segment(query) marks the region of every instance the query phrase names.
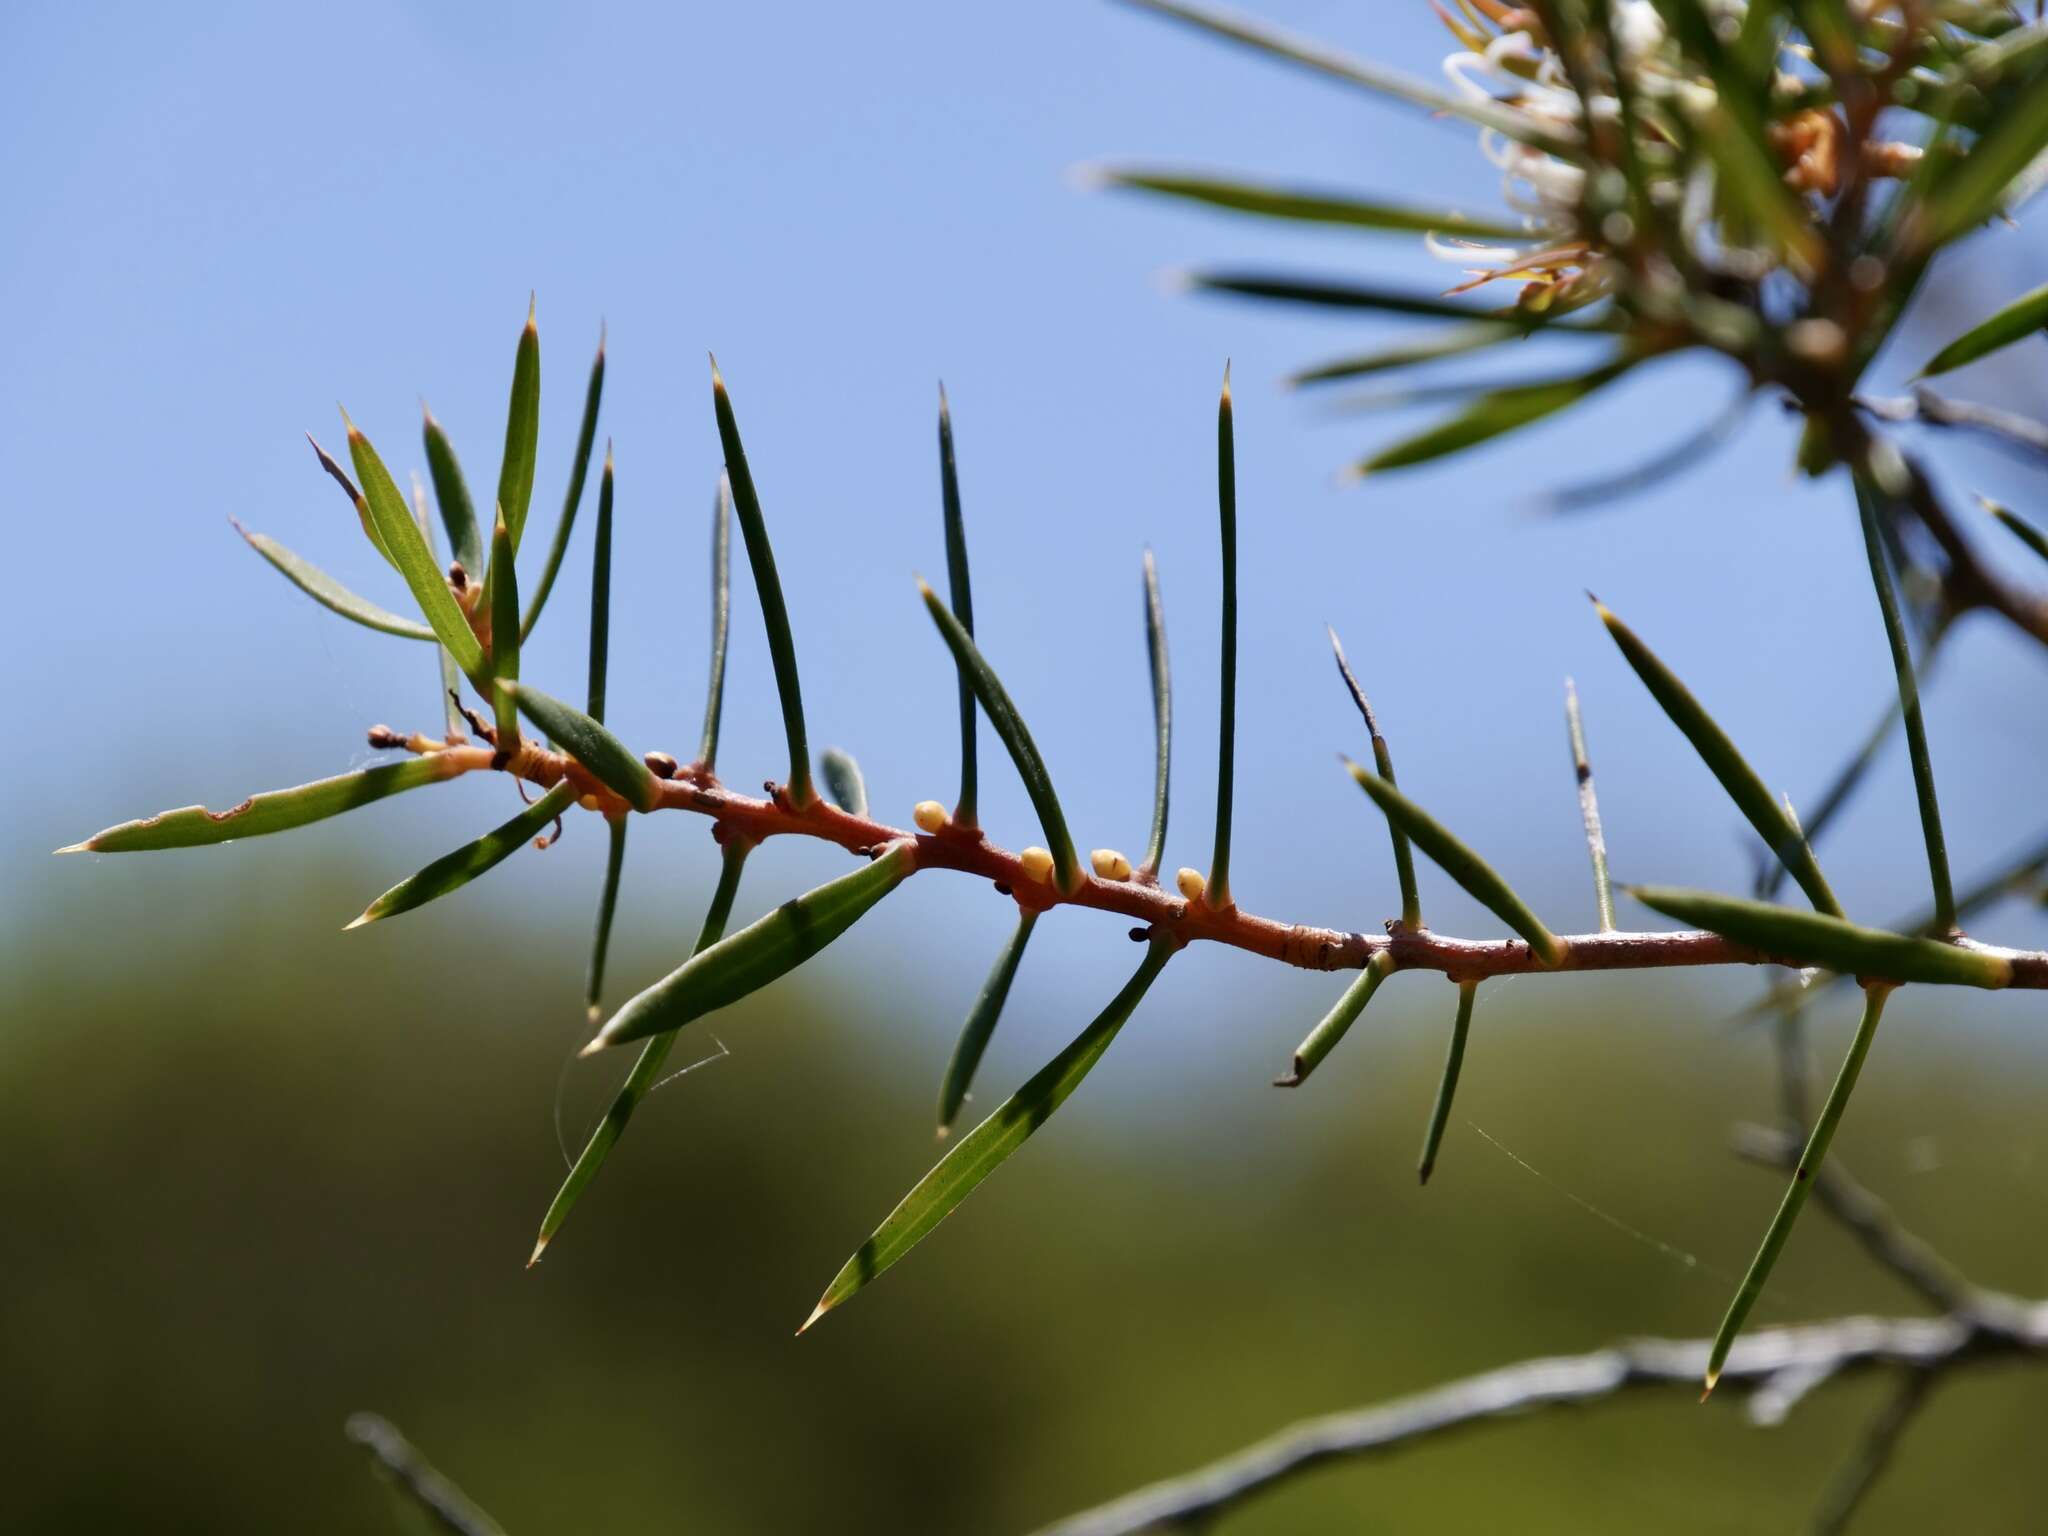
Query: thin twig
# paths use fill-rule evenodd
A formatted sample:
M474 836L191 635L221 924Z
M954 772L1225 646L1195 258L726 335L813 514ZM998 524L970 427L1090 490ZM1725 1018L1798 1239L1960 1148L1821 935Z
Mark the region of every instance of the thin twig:
M1892 1459L1904 1431L1924 1405L1938 1374L1934 1369L1908 1368L1888 1401L1871 1422L1854 1454L1841 1468L1823 1496L1809 1529L1817 1536L1836 1536L1847 1528L1852 1517Z
M1957 428L1981 433L2005 446L2019 448L2031 456L2048 457L2048 425L1995 407L1943 398L1924 386L1915 389L1910 397L1883 399L1858 397L1856 404L1874 417L1892 423L1918 422L1926 425Z
M1530 1360L1380 1405L1308 1420L1209 1466L1044 1528L1040 1536L1125 1536L1171 1526L1190 1527L1314 1466L1400 1447L1460 1428L1538 1409L1599 1401L1639 1387L1695 1389L1708 1358L1710 1341L1647 1339L1577 1356ZM1879 1366L1906 1367L1922 1375L1976 1361L2048 1354L2048 1302L2036 1302L2008 1322L1990 1323L1952 1317L1888 1319L1861 1317L1752 1332L1738 1339L1722 1371L1723 1382L1761 1386L1789 1373L1830 1380Z
M370 1454L396 1490L423 1514L437 1529L458 1536L504 1536L500 1527L486 1514L471 1503L461 1491L427 1463L393 1425L375 1413L359 1412L349 1417L343 1432Z

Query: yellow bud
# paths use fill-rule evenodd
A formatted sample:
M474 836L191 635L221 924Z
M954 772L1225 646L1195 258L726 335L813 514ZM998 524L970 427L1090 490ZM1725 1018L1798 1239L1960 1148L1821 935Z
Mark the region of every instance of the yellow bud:
M1105 848L1093 850L1091 854L1091 864L1096 875L1104 880L1121 881L1131 879L1132 867L1127 857L1119 851Z
M913 812L914 821L918 828L928 834L936 834L944 830L950 823L949 813L941 803L933 800L925 800L917 803Z
M1183 866L1177 873L1176 880L1177 887L1183 897L1190 901L1200 900L1206 894L1206 878L1199 870Z
M586 794L581 796L578 802L582 808L588 811L594 811L599 808L600 802L597 796L593 794Z
M1033 846L1023 849L1018 859L1027 878L1042 883L1049 879L1054 865L1052 854L1044 847Z

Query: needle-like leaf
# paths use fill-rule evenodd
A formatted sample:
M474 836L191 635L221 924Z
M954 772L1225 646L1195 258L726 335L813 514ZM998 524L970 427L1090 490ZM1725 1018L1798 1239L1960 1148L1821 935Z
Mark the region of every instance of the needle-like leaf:
M682 966L623 1005L584 1049L585 1054L680 1027L743 998L798 968L834 941L916 870L915 844L905 840L883 847L869 864L783 904L753 924L686 961Z
M948 1133L970 1091L973 1077L1003 1010L1023 954L1040 914L1035 909L1020 909L1017 926L999 954L964 1023L941 1086L937 1126L941 1139Z
M383 558L397 570L398 565L377 527L366 499L354 482L317 440L308 433L307 438L322 468L339 487L352 504L365 537Z
M908 1194L836 1275L799 1334L887 1270L932 1230L1034 1133L1067 1099L1091 1071L1133 1012L1176 948L1171 940L1155 937L1132 978L1080 1035L977 1127L964 1136Z
M1809 843L1725 733L1672 671L1610 610L1594 598L1596 610L1627 661L1773 853L1781 861L1817 909L1832 916L1842 917L1842 910L1820 870Z
M1703 891L1659 886L1625 886L1632 898L1669 917L1785 959L1786 963L1809 966L1891 983L1923 982L1997 989L2010 985L2011 964L2000 955L1939 940L1865 927L1834 916Z
M1389 784L1398 787L1389 749L1368 699L1351 669L1334 627L1326 626L1338 671L1367 729L1378 776ZM1388 826L1402 906L1401 924L1411 930L1422 926L1418 889L1409 839L1399 824L1389 819Z
M509 399L504 449L495 501L511 532L515 554L521 543L530 505L536 467L540 400L540 356L536 309L532 301L515 353L515 369Z
M1155 877L1161 864L1169 817L1172 721L1170 662L1162 603L1153 553L1148 547L1143 556L1144 612L1155 730L1155 775L1153 816L1142 873Z
M1920 207L1908 216L1907 227L1922 249L1933 250L1996 214L2006 201L2010 189L2048 145L2048 92L2035 83L2017 96L2006 111L1987 127L1958 165L1945 169L1928 190Z
M1984 506L2000 524L2042 559L2048 560L2048 533L2003 505L1985 498L1980 498Z
M678 1036L672 1031L649 1037L630 1072L562 1184L545 1215L528 1267L536 1264L610 1154L640 1101L660 1082L660 1074ZM742 868L751 845L739 838L725 843L720 877L692 954L701 954L722 938L735 898Z
M1418 1166L1419 1182L1426 1185L1433 1171L1449 1116L1461 1069L1478 983L1468 980L1459 983L1459 996L1452 1034L1437 1095L1426 1131Z
M538 584L535 588L521 626L522 636L530 635L549 596L566 553L583 492L599 414L605 369L605 340L601 329L600 341L587 386L586 398L564 503ZM607 445L607 468L611 459Z
M1565 956L1562 943L1530 910L1500 876L1473 851L1386 780L1347 759L1348 771L1391 822L1397 823L1419 848L1471 895L1526 940L1539 964L1555 967Z
M607 702L614 479L612 449L609 441L602 470L596 529L593 542L590 626L588 653L587 712L594 721L603 722Z
M971 681L978 701L1012 758L1040 820L1054 864L1055 880L1061 892L1077 890L1082 877L1072 839L1047 771L1028 730L1004 687L961 624L922 580L918 587L928 610L955 659Z
M1582 159L1585 149L1575 133L1500 102L1474 100L1456 96L1368 60L1352 57L1234 12L1179 0L1124 0L1127 4L1171 18L1204 32L1374 94L1420 108L1432 114L1460 118L1563 158Z
M538 835L575 802L575 786L566 778L501 826L446 855L386 891L345 928L352 929L413 910L465 886L504 860Z
M851 755L838 748L828 748L821 756L821 769L828 795L843 810L854 816L865 817L868 813L868 799L863 777L856 761Z
M324 607L370 629L410 639L431 641L436 638L433 631L423 624L398 616L363 598L268 536L253 532L230 515L229 521L246 542L292 583Z
M714 770L722 715L722 702L730 618L730 545L731 499L728 479L722 473L714 500L711 560L711 630L705 715L696 764L707 772Z
M481 579L485 558L480 530L466 482L451 443L439 422L423 405L423 435L426 456L443 525L448 533L453 559L461 564L470 580Z
M1184 173L1116 167L1092 167L1084 174L1099 186L1140 191L1257 216L1378 231L1450 235L1468 239L1527 240L1529 231L1522 223L1480 217L1449 210L1434 210L1378 202L1341 194Z
M949 404L942 384L939 395L938 433L944 530L950 603L953 614L970 638L974 629L971 582ZM976 709L973 685L964 664L956 664L961 741L961 790L951 819L964 829L978 826L978 783Z
M1291 375L1285 382L1292 387L1349 380L1456 356L1530 335L1536 327L1503 320L1484 319L1442 327L1425 335L1360 354L1343 357ZM1551 327L1573 334L1597 334L1578 327Z
M1929 377L1953 370L2031 335L2048 330L2048 283L2021 296L1942 348L1921 370L1919 377Z
M368 439L351 422L347 428L351 455L363 485L363 496L381 543L408 584L429 626L472 680L482 677L484 658L481 645L452 593L401 493Z
M491 600L491 671L498 686L493 694L499 750L509 753L518 746L520 738L515 690L502 685L518 683L520 658L519 595L514 556L509 527L500 508L494 522L491 560L485 585Z
M1588 372L1532 383L1513 385L1484 393L1458 414L1382 450L1355 465L1349 473L1355 479L1452 455L1570 408L1629 370L1637 359L1622 356Z
M529 685L511 684L500 688L513 694L519 709L547 736L636 810L652 811L661 799L660 782L643 761L593 717Z
M1177 274L1179 281L1189 288L1261 300L1308 305L1319 308L1357 309L1383 313L1478 322L1526 325L1512 308L1501 309L1444 298L1430 293L1388 289L1342 279L1320 280L1257 272L1196 272ZM1612 320L1566 322L1560 319L1544 323L1542 330L1615 330Z
M1578 697L1572 680L1567 677L1565 686L1567 723L1583 826L1585 831L1595 887L1600 930L1609 933L1615 929L1615 917L1604 833L1583 728Z
M1212 909L1229 909L1233 904L1229 882L1234 796L1234 766L1237 652L1237 586L1236 489L1233 408L1227 362L1217 417L1219 519L1221 539L1221 608L1219 736L1214 850L1204 898Z
M465 738L465 726L460 699L461 673L450 653L436 641L435 651L438 664L439 700L443 715L446 740L452 744ZM438 567L441 556L428 513L425 489L418 474L412 474L412 507L415 521L428 545L430 553Z
M1297 1087L1329 1055L1363 1011L1383 981L1396 968L1391 950L1380 950L1374 954L1328 1012L1311 1030L1294 1052L1290 1072L1274 1081L1276 1087Z
M1869 566L1892 659L1930 873L1937 922L1946 933L1956 922L1954 894L1915 668L1878 522L1876 498L1882 494L1870 475L1859 471L1854 477Z
M1828 1094L1776 1214L1715 1335L1704 1380L1703 1398L1713 1391L1730 1350L1778 1258L1818 1174L1866 1058L1891 988L1876 984L1866 989L1863 1013L1849 1051Z
M457 776L462 769L454 759L432 755L389 763L287 789L257 794L220 813L195 805L112 826L79 843L58 849L57 853L149 851L220 844L240 838L275 833L329 818L394 794Z
M749 558L762 611L781 705L790 760L787 789L791 801L801 809L816 797L811 781L803 705L792 633L764 519L726 387L714 358L711 365L715 411L734 505Z
M586 976L586 1013L590 1027L595 1028L600 1020L603 982L626 850L628 824L624 816L608 820L608 840L607 861L597 914L591 955Z

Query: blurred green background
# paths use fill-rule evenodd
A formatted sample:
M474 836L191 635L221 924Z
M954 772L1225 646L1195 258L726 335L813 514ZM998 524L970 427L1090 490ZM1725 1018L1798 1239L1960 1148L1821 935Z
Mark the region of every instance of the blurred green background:
M931 425L937 376L955 402L982 633L1048 756L1082 845L1140 842L1152 767L1136 589L1141 546L1159 551L1179 689L1174 862L1202 862L1214 772L1214 388L1234 357L1245 538L1236 890L1255 910L1370 929L1395 909L1384 834L1331 755L1361 745L1319 627L1335 621L1389 729L1405 785L1490 857L1561 931L1592 920L1562 727L1560 679L1579 677L1619 877L1741 889L1749 871L1738 819L1592 622L1581 588L1617 604L1804 806L1892 687L1847 496L1788 476L1793 427L1767 408L1712 466L1606 518L1532 519L1530 494L1633 462L1719 408L1733 382L1682 363L1560 422L1435 468L1339 491L1330 471L1400 427L1283 397L1283 372L1405 329L1166 297L1151 282L1169 262L1261 265L1440 288L1457 276L1410 241L1363 243L1079 194L1077 162L1124 155L1496 208L1498 179L1466 132L1308 83L1097 0L1027 7L359 5L347 17L239 0L217 6L0 7L0 141L11 146L0 421L12 544L0 633L14 726L0 881L0 1527L40 1532L384 1532L391 1513L340 1426L358 1408L383 1412L518 1536L552 1532L1020 1531L1229 1451L1288 1422L1529 1356L1713 1328L1780 1191L1725 1151L1729 1125L1773 1104L1768 1039L1730 1024L1756 977L1552 978L1483 988L1455 1120L1428 1192L1411 1172L1453 1011L1451 987L1402 976L1302 1092L1265 1086L1341 983L1204 950L1182 956L1059 1118L899 1269L799 1341L791 1336L835 1270L932 1160L931 1109L952 1034L1010 920L997 897L946 875L912 881L815 966L714 1027L733 1053L657 1093L538 1271L522 1268L562 1165L550 1119L571 1050L603 841L587 823L430 910L343 937L369 896L512 812L508 784L437 787L302 834L193 854L52 860L47 851L128 815L308 780L366 762L362 728L437 719L426 657L318 612L233 541L230 511L388 605L404 599L304 450L341 396L383 445L413 445L419 390L485 474L518 322L537 287L547 360L538 515L554 515L591 342L607 318L620 492L611 718L636 746L689 750L701 678L703 520L717 463L701 356L714 345L733 385L790 594L815 743L853 749L889 817L953 781L953 678L909 581L942 569ZM1684 1392L1494 1427L1299 1482L1225 1531L1771 1531L1799 1525L1880 1396L1868 1380L1819 1392L1778 1432ZM1895 1001L1837 1147L1842 1158L1983 1284L2048 1294L2042 1001L1919 992ZM1927 702L1959 883L2040 833L2043 654L1988 622L1958 635ZM1981 1372L1942 1388L1873 1500L1865 1530L2041 1528L2048 1374ZM984 1109L1064 1044L1137 960L1117 926L1074 912L1043 922L982 1075ZM611 995L666 971L694 934L716 862L701 825L635 827ZM1822 853L1850 911L1883 922L1925 899L1910 779L1893 750ZM1896 390L1929 348L2040 278L2039 205L1949 269L1873 389ZM1914 1305L1810 1213L1757 1314L1760 1323ZM1264 14L1424 75L1450 46L1426 7L1271 0ZM740 579L724 766L740 785L776 771L781 733L751 593ZM566 697L583 671L588 511L526 674ZM823 849L769 846L749 864L739 920L846 867ZM2035 469L1943 443L1944 488L2044 510ZM2044 415L2038 344L1959 375L1969 396ZM1005 844L1030 841L1030 809L985 736L984 816ZM563 1113L577 1140L624 1063L570 1071ZM1424 909L1447 932L1498 928L1429 869ZM2048 944L2048 912L2007 908L1976 925L2008 943ZM1851 1022L1839 1001L1817 1014L1818 1060L1837 1060Z

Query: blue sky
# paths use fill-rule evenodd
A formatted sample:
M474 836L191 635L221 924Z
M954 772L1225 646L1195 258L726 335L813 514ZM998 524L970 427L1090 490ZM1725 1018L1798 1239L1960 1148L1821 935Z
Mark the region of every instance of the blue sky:
M1561 523L1529 515L1533 492L1634 461L1722 406L1734 383L1716 368L1676 363L1572 419L1441 467L1341 489L1333 469L1407 423L1344 415L1278 387L1289 368L1405 328L1174 296L1160 274L1195 263L1275 265L1444 285L1455 276L1405 240L1296 233L1081 190L1072 171L1099 158L1181 162L1492 208L1496 190L1468 132L1305 79L1109 4L716 7L368 4L341 11L256 5L13 9L0 28L0 125L10 156L0 446L14 500L14 589L1 618L17 719L8 903L85 903L98 871L43 851L128 814L307 779L365 760L362 727L435 720L428 657L314 609L232 537L231 513L392 606L402 603L301 437L337 438L340 400L402 470L416 465L421 395L487 479L518 325L537 291L546 365L538 518L552 520L599 322L611 337L604 431L617 440L619 494L611 719L638 746L691 747L703 664L705 520L717 463L704 353L717 350L744 426L794 615L814 741L854 751L882 814L952 793L952 677L911 581L942 570L932 413L942 377L956 413L983 642L1030 719L1084 845L1143 843L1150 753L1138 603L1140 550L1158 551L1175 651L1180 732L1172 862L1206 863L1215 710L1214 396L1227 357L1237 378L1244 604L1237 893L1248 907L1366 929L1396 910L1383 833L1334 757L1360 744L1321 635L1335 622L1392 736L1403 783L1484 851L1563 928L1592 916L1563 740L1561 680L1579 679L1619 875L1736 888L1747 870L1735 815L1614 654L1581 594L1595 589L1683 672L1775 783L1808 800L1884 697L1889 671L1844 488L1792 481L1788 424L1761 406L1732 452L1625 508ZM1932 693L1937 765L1962 879L2040 822L2041 660L1987 623L1962 638ZM1903 757L1894 753L1826 858L1854 911L1879 921L1920 904L1924 880ZM307 836L392 879L506 814L503 785L467 785ZM941 986L965 993L1008 923L999 902L909 887L849 966L886 976L906 946L935 946ZM742 785L779 771L780 732L758 618L741 590L724 760ZM1448 43L1424 7L1294 3L1267 13L1429 75ZM428 916L461 932L541 905L584 910L601 838L565 843L558 880L525 869ZM1035 996L1048 1011L1089 1011L1133 957L1116 933L1065 922ZM1950 331L2042 275L2038 217L1955 269ZM1330 988L1213 956L1181 992L1274 1000L1276 1058ZM586 531L526 671L572 696L582 675ZM701 893L713 862L696 828L642 838L631 878L654 901ZM291 848L171 857L142 875L167 901L239 860L282 877ZM1950 483L2039 506L2039 477L1964 451ZM2021 405L2040 396L2040 343L1958 387ZM984 819L1011 846L1036 839L1022 793L992 760ZM775 849L761 903L839 867L823 850ZM1438 927L1494 931L1455 888L1425 877ZM2041 942L2041 921L2009 914L2000 935Z

